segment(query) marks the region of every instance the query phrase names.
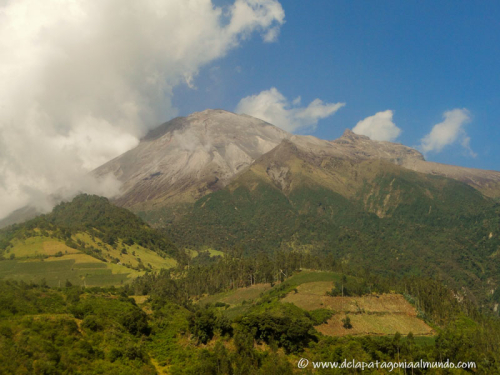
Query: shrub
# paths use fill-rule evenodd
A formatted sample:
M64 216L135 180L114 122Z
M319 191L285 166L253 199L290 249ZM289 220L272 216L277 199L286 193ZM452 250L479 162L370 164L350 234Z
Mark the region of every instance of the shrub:
M85 317L82 323L82 327L86 328L94 332L102 330L103 328L101 323L97 317L93 315L90 315Z
M347 329L352 329L353 327L351 323L350 317L346 315L346 316L343 320L342 318L343 327Z

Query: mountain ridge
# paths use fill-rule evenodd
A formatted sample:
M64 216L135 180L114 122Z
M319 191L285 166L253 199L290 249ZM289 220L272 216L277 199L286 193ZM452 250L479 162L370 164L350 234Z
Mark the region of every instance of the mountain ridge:
M320 158L326 157L358 161L368 159L385 160L400 167L427 174L440 175L458 180L466 183L490 197L500 197L500 172L445 165L426 161L420 152L410 147L397 143L374 141L365 136L356 134L347 128L339 139L329 141L310 136L290 134L270 124L247 115L239 115L223 110L207 110L200 112L196 112L186 117L179 117L163 124L148 133L135 148L94 170L93 174L100 177L112 172L123 184L122 193L113 201L119 205L136 211L145 211L182 203L192 203L205 195L225 187L240 173L251 166L257 159L280 145L283 141L295 144L305 152Z
M454 166L427 161L419 151L398 143L375 141L346 129L340 138L333 140L324 140L311 136L293 135L266 122L244 114L239 115L220 109L214 110L210 109L183 117L178 117L162 124L145 135L137 147L113 159L91 172L95 176L99 178L110 173L122 182L121 193L112 199L112 203L144 214L160 209L168 220L202 197L227 186L239 174L248 168L262 156L279 146L282 141L292 142L306 152L320 158L324 157L355 161L364 160L385 160L400 167L426 174L448 177L468 184L487 196L496 199L500 198L500 172ZM0 220L0 227L34 217L36 212L26 207Z

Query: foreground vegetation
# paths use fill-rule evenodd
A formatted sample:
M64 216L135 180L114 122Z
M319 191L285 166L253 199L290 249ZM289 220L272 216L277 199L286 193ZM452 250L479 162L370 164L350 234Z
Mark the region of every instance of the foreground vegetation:
M268 257L262 253L256 266L253 260L228 255L210 264L165 270L156 274L147 274L120 288L85 288L68 285L58 288L0 280L0 373L62 374L67 373L144 374L166 373L177 374L278 374L307 373L307 369L298 371L296 363L302 357L317 361L376 360L476 361L477 373L500 374L500 326L497 319L480 314L470 303L458 301L450 290L433 280L418 278L393 280L354 270L346 270L319 258L301 259L305 267L319 264L316 271L301 271L292 265L291 253ZM395 332L382 336L325 336L319 331L337 312L327 308L305 310L285 300L315 283L339 284L354 296L365 296L371 293L400 292L412 303L420 318L434 327L436 335L432 337L419 337L410 332L406 335ZM244 286L242 299L237 292ZM414 370L415 374L428 372ZM326 369L316 373L329 373ZM355 329L356 320L351 322ZM354 317L354 312L346 315Z

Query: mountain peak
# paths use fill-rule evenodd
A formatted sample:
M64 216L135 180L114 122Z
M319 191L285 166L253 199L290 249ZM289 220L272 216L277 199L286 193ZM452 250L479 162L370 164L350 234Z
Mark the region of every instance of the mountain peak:
M370 141L371 139L367 136L355 133L351 130L352 129L347 128L339 139L348 139L353 141L358 140L366 140Z
M187 117L191 117L208 116L218 115L216 114L220 114L237 115L234 113L226 110L220 109L211 109L209 108L202 111L196 112L194 112Z
M493 196L500 190L500 173L478 171L426 162L422 154L415 149L396 143L376 141L347 129L341 137L333 141L323 140L312 136L294 135L264 121L247 115L241 115L219 109L208 109L185 117L178 117L161 125L147 134L135 148L96 169L93 174L97 176L112 174L123 183L120 196L114 201L119 205L138 211L148 211L180 203L191 203L205 195L225 187L240 173L250 166L258 159L279 161L291 158L310 161L314 164L326 158L358 162L369 159L384 160L406 168L425 173L442 175L466 182Z
M284 139L290 136L286 131L251 116L244 116L218 109L209 109L200 112L196 112L186 117L178 117L149 132L141 141L138 146L95 170L94 175L101 176L112 172L122 183L122 195L116 202L126 207L147 206L162 206L168 201L183 202L195 200L210 192L224 187L236 173L247 167L259 157L276 147Z

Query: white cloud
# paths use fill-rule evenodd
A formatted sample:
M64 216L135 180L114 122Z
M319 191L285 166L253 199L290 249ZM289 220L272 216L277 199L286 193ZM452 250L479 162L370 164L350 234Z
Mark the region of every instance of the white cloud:
M263 40L268 43L272 43L277 41L279 35L280 29L280 27L276 27L278 26L271 28L263 35Z
M238 104L236 110L237 113L244 113L263 120L291 132L305 128L314 128L319 120L328 117L345 105L345 103L324 103L319 99L315 99L306 107L297 107L300 103L300 96L291 103L274 87L269 90L262 91L261 93L243 98Z
M396 126L392 119L393 117L393 110L387 110L385 111L379 112L360 121L356 125L353 129L354 133L367 136L372 140L383 141L395 141L401 132L401 129Z
M176 110L172 105L173 88L180 84L194 86L194 79L201 68L210 62L222 57L256 31L267 41L274 40L284 19L284 12L278 0L237 0L226 8L215 7L210 0L72 0L18 0L0 2L0 139L0 218L10 211L27 203L38 203L40 196L56 193L69 196L80 190L107 195L117 193L117 182L98 183L87 175L87 171L132 147L147 130L176 115Z
M443 113L444 121L435 125L434 126L429 134L422 138L420 148L424 153L435 152L440 152L447 146L458 142L468 151L471 156L477 156L470 148L470 137L468 137L464 129L466 124L470 121L470 114L468 110L464 108L465 109L454 109Z

